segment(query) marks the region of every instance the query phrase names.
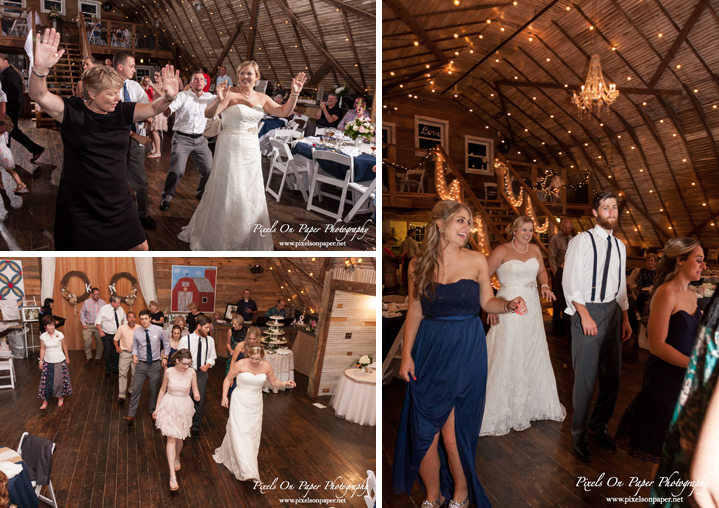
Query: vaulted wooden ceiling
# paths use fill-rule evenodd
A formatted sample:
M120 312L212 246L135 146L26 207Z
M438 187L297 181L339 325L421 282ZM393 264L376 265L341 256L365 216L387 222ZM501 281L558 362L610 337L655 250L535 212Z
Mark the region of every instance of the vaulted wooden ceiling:
M153 26L158 19L161 27L173 42L173 46L179 54L184 72L205 65L213 75L224 64L235 82L236 68L243 60L252 59L257 60L263 78L289 89L292 78L299 72L309 73L309 86L329 88L346 84L359 93L374 92L376 75L376 9L374 0L202 0L198 11L197 0L125 0L117 7L140 22Z
M555 0L437 1L383 0L383 101L403 102L437 94L457 104L509 140L528 161L592 170L602 188L612 188L626 199L620 223L623 234L632 246L659 246L671 237L697 235L705 246L719 246L719 178L719 148L716 137L719 126L719 36L719 0ZM583 85L592 54L600 55L606 83L616 83L621 95L610 107L581 116L570 101L571 91Z

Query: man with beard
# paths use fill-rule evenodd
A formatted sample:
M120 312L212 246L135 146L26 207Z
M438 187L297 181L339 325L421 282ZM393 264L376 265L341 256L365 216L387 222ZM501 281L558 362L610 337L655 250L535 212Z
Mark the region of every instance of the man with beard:
M566 314L571 315L572 359L575 376L573 395L572 439L574 451L582 461L587 462L591 460L587 437L588 430L592 430L592 437L602 446L610 450L615 450L614 440L608 435L607 428L618 398L621 369L621 341L631 338L631 328L628 317L628 302L625 277L626 249L623 243L615 238L612 234L618 223L617 197L610 191L602 191L594 197L592 210L597 222L595 227L576 236L570 241L566 253L562 286L567 304ZM599 381L598 397L590 416L591 404L597 377Z
M199 438L199 431L200 423L203 413L209 375L208 370L215 365L217 356L215 348L214 339L209 335L211 327L210 319L201 314L196 320L196 327L194 333L181 338L179 342L178 349L189 349L192 355L192 367L197 373L197 383L200 394L200 401L194 401L195 409L191 430L191 434L195 439Z

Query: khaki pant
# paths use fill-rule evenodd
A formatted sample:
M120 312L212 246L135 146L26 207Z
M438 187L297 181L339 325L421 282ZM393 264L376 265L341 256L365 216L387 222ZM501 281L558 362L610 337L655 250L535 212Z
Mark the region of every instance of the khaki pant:
M128 382L128 370L131 370L131 376L134 380L136 366L134 365L131 351L122 351L119 356L119 398L126 399L126 393L132 394L132 384L130 384L129 392L127 392Z
M85 354L87 359L92 359L92 340L93 336L95 337L96 347L96 359L100 360L103 356L103 350L104 352L103 344L98 332L95 324L88 324L87 329L83 329L83 334Z

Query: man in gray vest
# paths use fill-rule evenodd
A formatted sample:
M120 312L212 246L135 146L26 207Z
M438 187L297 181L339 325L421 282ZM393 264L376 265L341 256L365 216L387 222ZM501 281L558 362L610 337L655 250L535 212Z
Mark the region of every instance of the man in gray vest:
M592 213L597 218L595 227L576 236L568 245L564 264L563 289L567 304L566 314L571 315L572 357L574 373L572 432L573 450L582 461L587 462L591 460L587 436L588 430L592 430L592 437L602 446L613 451L616 447L614 441L608 434L607 429L618 397L621 371L622 340L627 341L631 336L631 328L628 317L628 303L625 272L626 260L626 249L623 243L613 236L613 230L617 227L619 215L616 196L610 191L602 191L594 197ZM591 404L597 379L599 383L598 397L590 416Z

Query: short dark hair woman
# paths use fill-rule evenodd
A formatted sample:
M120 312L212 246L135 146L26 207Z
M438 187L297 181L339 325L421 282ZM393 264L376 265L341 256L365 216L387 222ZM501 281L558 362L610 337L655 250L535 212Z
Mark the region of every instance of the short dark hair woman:
M132 124L156 115L168 107L179 91L179 74L171 65L163 68L164 95L150 104L122 102L123 79L113 69L103 66L94 66L83 73L83 100L77 97L63 98L48 91L45 77L62 56L65 50L58 50L60 35L53 29L46 29L43 38L35 45L35 66L32 70L29 82L29 94L50 116L61 124L64 158L56 205L54 237L56 250L148 250L148 244L128 184L127 153Z

